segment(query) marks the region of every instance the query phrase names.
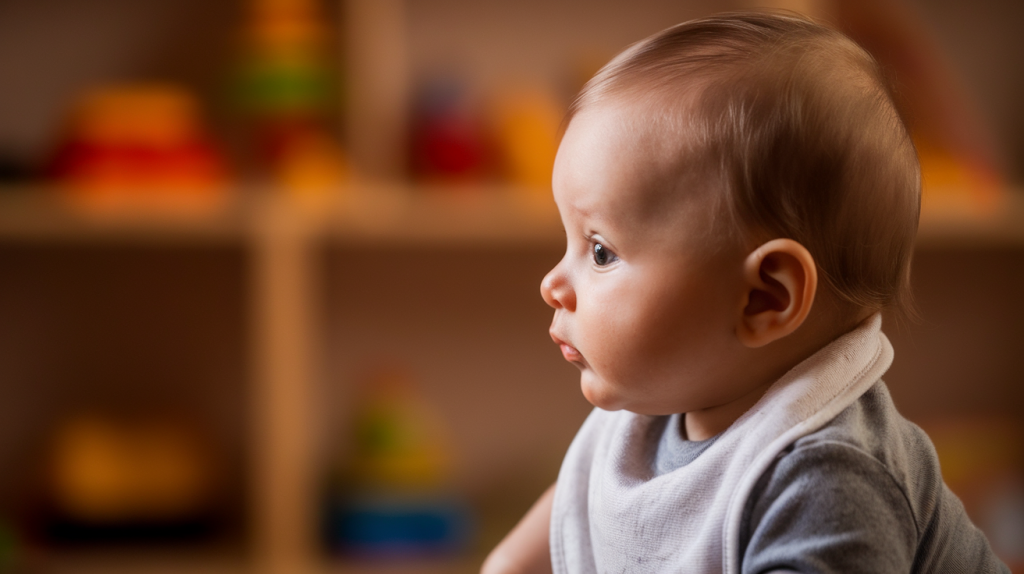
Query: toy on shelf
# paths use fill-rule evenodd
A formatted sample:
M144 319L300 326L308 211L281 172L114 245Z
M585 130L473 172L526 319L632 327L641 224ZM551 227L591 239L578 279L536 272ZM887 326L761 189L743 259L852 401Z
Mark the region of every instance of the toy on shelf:
M558 130L564 111L553 96L542 88L514 90L498 101L495 107L495 134L503 175L508 181L546 194L550 193L552 169L558 145Z
M325 533L328 545L335 551L364 556L404 556L453 552L465 548L469 538L469 512L465 502L448 488L452 455L446 439L442 422L414 390L407 378L392 374L377 377L356 410L351 454L342 465L331 487L326 510Z
M197 539L210 534L214 523L217 474L210 450L195 429L176 420L132 417L128 419L85 414L68 419L57 427L50 444L47 487L49 504L47 535L57 541L99 541L129 539Z
M472 102L464 85L454 79L438 78L427 83L420 91L414 104L410 138L410 167L413 176L421 181L449 183L461 183L474 182L488 178L493 170L492 151L485 125Z
M990 166L959 155L942 146L933 144L923 138L916 140L920 164L922 181L922 197L925 208L943 210L961 210L965 208L976 211L989 212L1001 205L1005 186L999 173Z
M498 180L526 189L542 192L550 189L552 168L558 144L558 131L564 110L550 91L537 87L521 87L501 90L499 95L488 99L486 104L476 103L463 83L449 78L435 78L421 90L414 106L410 134L410 164L412 175L419 180L434 183L473 183Z
M969 87L943 54L921 15L914 10L912 3L881 0L777 1L782 7L811 8L818 16L837 23L840 29L874 55L883 69L894 80L895 96L919 153L922 181L922 209L958 214L963 212L992 213L1004 207L1006 181L994 136L972 100Z
M74 104L63 139L50 165L50 172L73 196L93 203L142 205L170 207L208 203L222 196L226 181L225 161L204 129L197 100L186 89L166 84L129 84L108 86L85 92Z
M317 0L250 0L248 8L248 16L242 35L241 59L235 80L236 100L249 125L254 145L254 158L260 171L267 171L275 183L297 192L322 191L338 184L347 174L346 161L340 145L328 127L335 101L336 86L329 57L329 38L328 27Z

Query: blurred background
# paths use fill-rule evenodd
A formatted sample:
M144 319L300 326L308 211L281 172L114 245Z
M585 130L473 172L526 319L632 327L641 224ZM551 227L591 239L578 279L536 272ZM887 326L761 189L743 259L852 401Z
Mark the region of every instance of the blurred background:
M831 22L873 52L893 77L922 158L925 203L913 278L922 321L885 323L897 353L887 381L901 411L929 431L939 451L945 477L1006 562L1024 568L1024 174L1024 4L1011 0L797 0L755 3L738 0L217 0L2 0L0 15L0 572L476 572L483 557L555 477L564 452L590 407L578 391L578 375L548 339L549 310L538 296L540 278L559 258L565 241L550 195L550 173L562 113L585 80L623 47L670 25L723 10L759 6L793 9Z

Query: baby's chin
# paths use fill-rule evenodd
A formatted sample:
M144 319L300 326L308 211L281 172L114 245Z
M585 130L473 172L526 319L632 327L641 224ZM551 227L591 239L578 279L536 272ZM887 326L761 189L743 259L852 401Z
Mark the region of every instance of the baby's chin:
M580 387L584 397L595 407L608 411L616 411L628 408L629 402L626 397L611 384L598 376L591 369L584 369L581 373Z
M624 391L624 387L598 376L590 369L584 369L581 374L580 386L584 397L594 406L607 411L614 411L625 410L639 415L659 416L687 412L701 407L691 405L692 401L682 400L682 397L655 396L649 391L630 394Z

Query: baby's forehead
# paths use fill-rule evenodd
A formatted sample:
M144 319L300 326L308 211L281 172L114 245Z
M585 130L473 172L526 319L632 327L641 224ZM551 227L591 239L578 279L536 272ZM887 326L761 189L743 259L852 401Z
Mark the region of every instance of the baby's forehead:
M579 123L586 123L592 132L600 133L602 137L613 138L619 145L645 154L645 163L656 164L664 169L688 160L686 153L696 142L691 125L695 122L691 115L691 106L673 103L661 104L662 97L652 95L636 98L622 96L595 103L578 110L570 123L570 128Z
M635 98L621 97L579 111L580 119L595 124L599 137L609 138L611 145L605 149L610 154L603 160L620 165L622 175L647 183L642 188L650 193L633 200L662 201L677 197L699 175L703 177L712 171L701 137L693 106L677 102L665 104L662 98Z
M709 202L697 201L713 191L714 181L692 133L687 133L686 122L673 119L677 112L670 113L642 100L618 98L581 108L570 122L561 146L555 172L555 185L577 185L584 180L589 187L576 195L576 209L585 212L606 210L635 224L651 223L668 218L676 218L681 210L704 210L704 216L709 216Z

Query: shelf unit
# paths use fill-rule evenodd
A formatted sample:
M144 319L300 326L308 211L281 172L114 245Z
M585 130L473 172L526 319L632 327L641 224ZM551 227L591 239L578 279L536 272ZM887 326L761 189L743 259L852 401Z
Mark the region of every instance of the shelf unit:
M380 566L337 565L323 562L315 545L317 467L308 423L314 412L317 365L314 318L320 314L313 291L319 275L313 253L316 245L437 248L472 245L493 248L528 246L558 247L565 239L551 196L541 191L498 186L471 187L413 186L405 183L356 183L325 196L299 197L271 189L242 190L220 203L197 209L169 213L142 209L92 210L67 202L63 196L39 187L0 191L0 243L132 245L241 245L251 262L248 278L251 287L249 362L251 399L248 438L251 455L249 509L252 554L245 559L202 558L176 566L170 562L166 571L237 572L256 564L262 572L344 572L383 571ZM931 250L964 246L1018 249L1024 247L1024 201L1018 193L1007 193L1003 204L988 212L954 209L925 210L921 222L918 248ZM477 565L458 561L430 565L396 566L395 572L472 572ZM134 571L131 559L99 560L95 571L116 571L121 563L125 572ZM91 572L88 560L74 559L66 572Z
M316 307L314 249L318 244L392 246L487 246L558 245L562 229L553 203L544 192L510 187L437 187L415 188L408 185L377 183L351 186L323 196L297 197L269 189L241 190L223 201L167 213L142 206L99 209L67 201L66 197L44 187L0 190L0 242L43 244L241 246L249 259L250 321L251 419L248 432L252 463L250 503L252 562L269 572L311 572L323 569L315 543L317 466L310 448L314 441L309 433L318 358L313 319L321 313ZM477 566L446 562L438 566L401 567L401 571L473 571ZM325 566L333 570L361 572L358 566ZM218 560L202 558L200 564L218 564ZM224 566L210 566L215 571L227 571ZM192 572L195 564L181 568Z

